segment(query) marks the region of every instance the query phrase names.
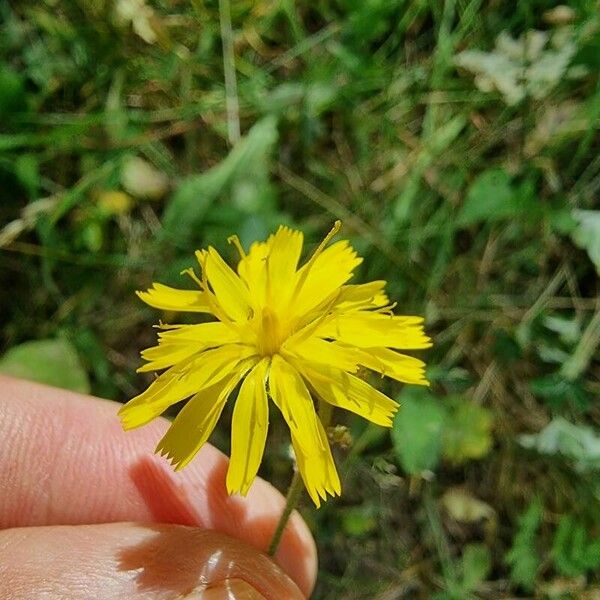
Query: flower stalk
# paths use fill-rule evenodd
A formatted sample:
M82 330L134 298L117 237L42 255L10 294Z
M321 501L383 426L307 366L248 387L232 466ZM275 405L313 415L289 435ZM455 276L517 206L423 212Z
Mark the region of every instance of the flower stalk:
M286 502L284 508L272 537L268 550L268 555L274 557L282 538L286 526L293 511L296 507L302 494L303 486L302 480L298 469L296 468L286 496Z
M303 486L299 470L295 468L293 477L286 495L286 502L282 513L276 527L267 552L269 556L274 557L283 535L283 533L293 511L297 506L302 494ZM330 424L333 412L333 407L326 402L320 401L318 414L323 426L326 431Z

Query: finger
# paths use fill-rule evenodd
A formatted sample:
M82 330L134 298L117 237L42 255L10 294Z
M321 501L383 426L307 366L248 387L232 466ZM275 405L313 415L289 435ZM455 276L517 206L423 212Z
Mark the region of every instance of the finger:
M284 503L282 496L265 481L257 479L246 498L227 495L225 483L227 458L207 443L189 466L176 474L163 458L154 455L152 451L168 426L168 422L162 418L138 430L123 432L116 416L120 404L13 379L0 377L0 478L7 493L0 494L0 528L41 525L103 523L125 521L176 523L220 531L241 539L262 550L267 547ZM314 542L304 522L296 512L288 525L276 558L306 594L313 588L316 570L316 554Z
M219 533L174 525L140 525L127 523L116 524L19 528L0 531L0 600L28 600L42 597L48 600L68 598L72 600L95 598L106 600L130 599L161 600L188 598L210 600L301 600L303 596L295 584L267 557L244 543Z

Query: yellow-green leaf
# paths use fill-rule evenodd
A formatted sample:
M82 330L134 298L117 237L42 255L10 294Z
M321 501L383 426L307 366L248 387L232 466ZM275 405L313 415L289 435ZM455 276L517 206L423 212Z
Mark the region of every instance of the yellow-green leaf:
M0 373L34 381L57 387L86 393L90 393L90 386L87 374L82 365L74 347L66 339L48 339L25 342L8 350L0 360Z
M442 436L442 452L445 459L452 463L460 464L471 459L480 459L487 455L491 448L493 440L492 433L493 417L488 409L461 398L454 398L447 400L451 408Z

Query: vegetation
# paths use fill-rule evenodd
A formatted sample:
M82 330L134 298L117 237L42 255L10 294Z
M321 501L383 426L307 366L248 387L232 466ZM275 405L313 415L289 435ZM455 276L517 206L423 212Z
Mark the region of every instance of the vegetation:
M124 401L145 388L149 379L135 373L141 349L154 343L153 312L133 295L156 281L184 287L180 272L191 264L194 249L212 244L227 255L226 237L237 232L245 244L264 237L280 223L294 224L316 242L337 218L364 259L361 280L386 279L399 313L424 314L435 345L426 355L432 387L426 392L391 384L386 390L404 403L392 433L339 414L334 436L344 489L342 497L315 511L307 501L301 508L318 541L321 568L314 598L595 598L600 592L600 299L600 208L597 201L600 184L600 18L596 0L505 2L494 0L235 0L24 0L0 3L0 333L4 352L0 370ZM284 425L274 417L269 454L261 473L284 490L291 474ZM226 418L212 441L227 452Z

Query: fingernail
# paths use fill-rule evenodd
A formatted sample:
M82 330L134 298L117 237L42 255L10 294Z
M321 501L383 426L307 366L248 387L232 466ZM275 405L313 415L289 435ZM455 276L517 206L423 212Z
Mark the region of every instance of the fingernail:
M185 600L265 600L267 599L253 587L242 579L232 578L220 582L216 582L204 590L193 592L185 597Z

